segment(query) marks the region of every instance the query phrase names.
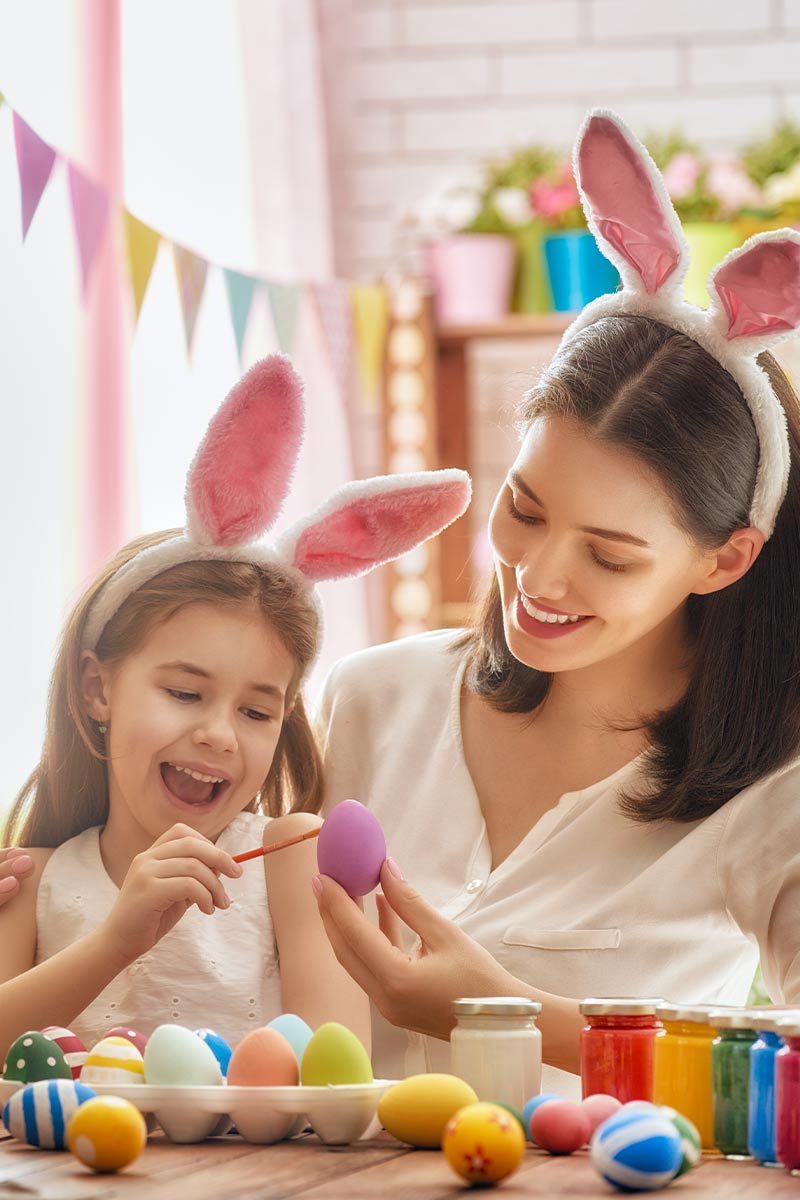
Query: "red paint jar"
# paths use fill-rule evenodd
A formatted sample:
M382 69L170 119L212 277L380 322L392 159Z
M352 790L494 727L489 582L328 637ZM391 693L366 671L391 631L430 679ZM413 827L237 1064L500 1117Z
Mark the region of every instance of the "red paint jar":
M583 1097L600 1092L614 1096L624 1103L633 1100L653 1100L654 1039L664 1029L655 1009L664 1002L662 998L590 998L581 1002L579 1008L588 1021L581 1034L580 1046L582 1090Z
M777 1159L788 1169L793 1170L800 1168L800 1017L776 1021L773 1028L784 1041L784 1045L775 1055L775 1092L776 1110L775 1133Z

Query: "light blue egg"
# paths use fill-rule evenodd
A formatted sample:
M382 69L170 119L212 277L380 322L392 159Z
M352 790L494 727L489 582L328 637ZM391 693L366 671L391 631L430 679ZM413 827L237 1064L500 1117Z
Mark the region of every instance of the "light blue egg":
M269 1022L267 1027L274 1029L282 1035L291 1045L299 1063L301 1062L305 1049L312 1036L312 1030L304 1020L295 1014L285 1013L275 1018Z
M218 1062L223 1076L227 1076L228 1065L232 1054L232 1048L224 1038L213 1030L209 1029L198 1029L193 1031L211 1050Z
M525 1104L522 1110L523 1124L527 1139L533 1142L530 1131L530 1123L532 1115L541 1105L549 1100L560 1100L562 1097L554 1093L542 1093L529 1099Z
M22 1142L44 1149L66 1150L67 1146L66 1139L66 1128L71 1117L82 1103L96 1096L96 1092L86 1085L73 1080L59 1079L37 1081L28 1085L14 1093L4 1107L2 1115L3 1122L11 1136Z
M631 1111L631 1106L626 1106L600 1125L593 1136L590 1146L590 1153L593 1164L607 1182L622 1191L655 1190L664 1187L675 1177L681 1166L683 1155L680 1138L673 1124L658 1110L650 1112L641 1107Z

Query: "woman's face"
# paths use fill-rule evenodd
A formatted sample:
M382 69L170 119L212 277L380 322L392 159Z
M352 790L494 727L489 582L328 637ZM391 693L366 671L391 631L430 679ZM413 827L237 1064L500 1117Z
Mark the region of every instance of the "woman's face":
M671 504L658 477L633 456L588 436L579 423L560 416L534 420L494 505L489 528L502 600L506 640L514 657L530 666L551 673L584 668L650 647L651 656L666 647L683 645L685 600L712 571L713 557L703 552L676 523Z

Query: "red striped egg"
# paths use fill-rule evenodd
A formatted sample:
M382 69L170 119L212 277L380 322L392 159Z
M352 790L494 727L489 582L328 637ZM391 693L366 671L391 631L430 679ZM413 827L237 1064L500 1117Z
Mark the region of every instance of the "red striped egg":
M70 1030L62 1027L50 1026L42 1030L43 1035L61 1048L74 1080L79 1078L83 1064L87 1055L87 1049L83 1042Z

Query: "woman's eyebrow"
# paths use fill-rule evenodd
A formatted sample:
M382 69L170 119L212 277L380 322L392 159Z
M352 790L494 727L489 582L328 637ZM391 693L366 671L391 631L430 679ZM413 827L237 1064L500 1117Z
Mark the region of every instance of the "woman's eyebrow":
M580 531L592 534L607 540L623 542L650 549L651 544L644 539L629 533L604 529L597 527L581 526ZM510 482L520 491L538 505L544 509L544 504L516 470L511 470L508 477Z

